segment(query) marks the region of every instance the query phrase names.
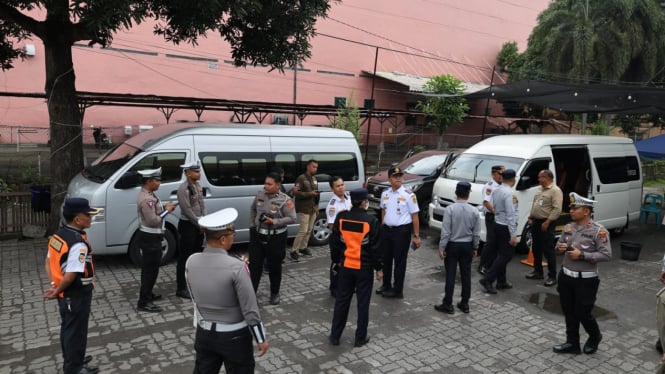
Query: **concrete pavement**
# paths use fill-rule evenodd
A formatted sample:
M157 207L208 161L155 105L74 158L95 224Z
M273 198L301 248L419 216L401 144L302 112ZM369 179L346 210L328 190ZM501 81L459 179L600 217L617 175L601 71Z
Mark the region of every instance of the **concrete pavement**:
M327 341L334 302L327 289L329 259L327 247L313 248L314 256L298 263L286 260L282 286L282 303L277 306L269 305L268 278L263 276L258 295L270 345L268 353L257 360L257 372L274 373L654 373L660 357L653 347L657 337L655 326L655 294L661 286L657 279L663 254L662 244L665 228L637 224L620 237L612 239L613 261L601 264L601 282L596 311L604 339L595 355L557 355L552 352L552 346L565 341L563 317L558 309L558 297L555 289L523 277L531 269L519 263L520 256L509 263L508 275L515 288L492 295L482 293L474 259L472 282L471 313L466 315L458 311L451 316L434 311L433 305L441 302L444 277L442 263L437 257L438 231L422 230L425 246L409 256L404 300L394 300L372 295L369 331L372 340L364 347L353 348L356 313L353 306L340 346L330 346ZM175 297L175 262L162 267L155 290L166 297L157 303L165 309L161 314L137 313L135 309L140 272L125 256L95 257L97 279L90 322L88 353L94 356L93 364L106 373L191 373L194 361L194 333L191 302ZM0 373L61 373L62 360L59 344L59 319L56 302L40 297L47 284L43 268L47 240L0 241ZM639 262L620 260L620 244L622 240L642 242L643 247ZM456 288L456 303L460 290L459 283Z

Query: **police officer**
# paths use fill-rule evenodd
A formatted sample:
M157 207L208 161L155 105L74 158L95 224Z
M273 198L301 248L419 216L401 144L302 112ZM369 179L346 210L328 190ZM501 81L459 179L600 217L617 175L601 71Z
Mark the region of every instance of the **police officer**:
M505 169L504 165L496 165L491 167L491 179L483 187L481 192L483 199L483 205L485 221L486 235L486 240L481 253L478 271L479 273L484 275L491 266L496 256L496 248L494 244L494 209L492 196L494 191L502 184L502 174Z
M550 287L556 284L556 258L554 249L555 229L554 223L559 217L562 210L563 198L563 194L561 190L553 181L553 173L548 169L544 169L538 173L538 179L540 186L535 195L530 213L528 222L531 227L532 239L532 248L534 261L533 272L526 275L526 279L544 279L543 273L542 260L544 254L548 264L548 276L544 283L545 286Z
M477 251L480 238L480 219L478 210L467 203L471 188L471 184L465 181L457 182L455 193L457 197L457 201L447 207L443 218L439 248L439 257L445 261L446 275L445 293L442 304L433 306L438 311L450 314L454 313L452 302L457 266L459 262L462 286L461 300L456 306L465 313L469 313L469 301L471 289L471 262Z
M290 253L290 258L297 262L300 256L312 256L311 252L307 247L311 233L319 211L318 206L320 197L318 187L318 182L315 175L318 169L318 162L312 159L307 162L306 172L302 174L297 178L292 191L295 201L295 205L298 221L300 224L298 233L294 240L292 249Z
M92 215L96 215L100 211L90 207L88 200L81 198L67 198L63 207L63 215L67 225L62 227L49 239L47 256L45 262L46 271L51 281L51 287L45 291L43 296L48 299L57 299L61 318L61 346L63 357L63 370L65 374L93 374L98 372L97 368L83 366L92 358L85 356L87 342L88 324L91 306L93 286L94 268L92 260L92 249L87 240L87 236L84 230L91 225Z
M292 200L285 194L280 191L280 178L278 174L271 172L266 176L263 190L258 192L250 207L250 240L249 249L250 273L254 291L257 291L261 277L264 258L268 259L269 274L271 295L269 304L276 305L280 303L280 288L282 273L282 261L285 257L286 252L287 226L296 222L296 215Z
M413 192L403 187L403 171L397 166L391 166L388 171L389 180L391 187L382 192L380 205L383 225L382 231L383 271L383 284L376 292L386 298L403 298L403 288L406 270L407 258L410 242L416 248L420 247L421 243L419 232L419 208L417 198ZM393 276L393 262L394 264L394 284L392 284Z
M595 302L599 283L597 263L611 260L611 249L608 231L601 225L593 221L591 217L595 201L583 197L573 192L570 196L570 214L572 222L565 226L556 246L557 251L564 254L561 270L558 277L558 289L561 307L564 313L566 325L566 342L552 348L555 353L580 353L579 334L579 327L581 323L589 336L583 347L583 353L588 354L595 353L602 338L597 322L591 313Z
M374 271L376 271L376 279L380 281L383 277L380 248L380 225L377 218L367 213L368 199L368 193L366 189L353 189L350 194L352 205L351 210L338 213L333 225L333 231L330 238L330 244L332 261L339 265L339 281L329 340L332 345L339 345L339 340L346 324L352 296L356 293L358 307L357 326L354 347L361 347L369 342L367 331L369 315L369 306L371 295Z
M142 178L142 186L137 199L137 207L139 218L138 244L142 252L142 264L140 293L137 307L138 311L155 312L160 312L161 308L152 302L159 299L161 295L152 293L158 275L162 254L162 242L165 228L164 217L176 208L171 202L163 206L158 197L153 193L159 189L161 178L161 168L138 171Z
M343 211L347 211L351 209L351 201L349 193L345 189L345 185L342 177L338 176L334 176L329 180L329 184L333 193L333 196L330 200L326 208L328 229L332 231L334 221L337 215L338 214ZM330 282L329 289L333 297L336 297L337 282L339 270L338 263L332 261L330 269Z
M194 304L195 319L197 326L195 341L196 359L194 373L218 373L223 363L227 373L253 373L255 366L252 343L252 334L259 348L258 357L264 355L269 347L246 264L242 261L227 254L234 241L234 223L238 215L237 209L227 208L203 217L197 223L206 230L207 245L202 253L192 254L186 264L186 279Z
M498 289L508 289L512 288L512 284L507 281L506 272L507 265L511 260L514 254L517 241L518 200L514 193L513 187L515 183L516 172L512 169L505 169L502 174L502 183L500 187L493 191L493 201L495 217L494 230L495 236L493 245L496 251L497 256L492 265L483 278L479 282L486 292L492 294L496 294ZM496 289L492 284L497 281Z
M184 276L185 264L190 255L202 250L203 242L204 238L202 230L197 223L198 219L206 214L203 189L198 182L200 178L200 166L198 162L181 165L185 173L186 179L179 187L177 191L178 200L181 212L181 216L178 225L178 230L180 239L178 259L176 270L176 276L177 286L176 295L183 298L189 299L190 297Z

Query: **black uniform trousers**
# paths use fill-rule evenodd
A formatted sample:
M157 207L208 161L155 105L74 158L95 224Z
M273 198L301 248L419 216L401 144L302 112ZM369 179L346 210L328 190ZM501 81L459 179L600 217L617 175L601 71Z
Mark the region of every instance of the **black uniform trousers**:
M485 214L486 240L481 253L479 266L489 269L494 261L496 257L495 237L494 220L494 213L486 212Z
M329 274L330 282L329 289L331 293L332 296L336 297L338 285L339 281L338 282L339 276L339 272L341 268L340 267L336 267L334 273L333 270L333 266L336 264L332 263L331 262L331 266L329 270Z
M142 266L140 292L138 304L140 305L144 305L152 300L153 288L157 279L162 256L162 242L163 234L147 233L139 230L138 234L139 245L142 252Z
M510 238L511 238L508 226L496 223L494 224L495 229L495 241L494 246L496 249L497 256L492 265L483 278L491 283L496 280L498 285L507 283L506 270L507 265L512 259L515 252L515 248L509 244Z
M445 291L443 301L443 305L452 305L452 301L454 290L457 266L459 265L462 286L461 299L461 303L468 305L471 291L471 265L473 257L473 247L471 242L448 242L446 249L445 265L446 271L446 276Z
M204 234L201 231L198 226L187 220L180 220L178 224L178 230L180 238L179 245L179 252L176 270L176 274L177 290L187 290L187 285L185 277L185 267L187 259L193 254L202 251L203 247Z
M64 374L78 374L84 366L84 360L87 342L88 324L91 307L92 293L92 287L90 287L77 295L57 299L61 318L61 323L60 340L63 357L63 368Z
M544 233L541 229L541 226L545 219L534 219L531 229L532 239L532 251L534 259L534 272L541 274L543 274L542 261L544 255L548 263L548 274L549 278L556 279L557 271L556 266L555 243L554 245L555 233L555 227L553 223L548 226L548 230Z
M218 374L223 364L226 373L235 374L254 373L255 364L251 331L246 327L235 331L225 332L209 331L197 326L195 341L195 348L196 354L194 374Z
M399 226L392 226L383 225L381 232L381 246L383 254L383 284L384 290L392 289L396 292L402 292L405 278L407 260L408 252L410 247L412 228L412 223ZM394 283L392 283L393 277L393 261L394 263Z
M567 342L572 344L579 345L579 328L580 322L588 334L590 338L597 340L600 336L600 330L597 322L591 313L596 299L596 296L600 281L598 277L586 278L573 278L561 272L559 272L557 290L560 296L560 304L565 317Z
M355 334L355 342L363 341L367 336L367 328L369 320L369 307L373 282L373 271L371 268L358 270L346 268L341 266L339 274L337 293L332 323L331 334L332 338L339 339L343 331L347 321L351 300L355 291L357 300L357 326Z
M264 259L267 259L269 274L271 294L279 293L280 289L282 274L282 261L285 257L286 249L287 232L274 235L270 235L266 243L262 243L255 228L250 228L249 261L250 276L255 293L258 288L263 270Z

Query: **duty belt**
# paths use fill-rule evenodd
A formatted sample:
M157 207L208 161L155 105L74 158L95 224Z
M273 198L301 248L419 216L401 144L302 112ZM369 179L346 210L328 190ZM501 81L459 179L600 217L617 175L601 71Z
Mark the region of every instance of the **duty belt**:
M234 324L227 324L212 322L205 321L201 320L198 324L202 329L210 331L223 332L229 332L236 331L248 326L245 320Z
M160 228L155 228L149 227L142 225L140 225L140 231L146 232L147 233L158 234L162 234L164 233L164 229Z
M573 271L562 266L562 270L564 274L570 277L575 278L593 278L598 276L598 273L596 272Z
M274 235L283 233L287 231L287 228L285 227L283 228L270 230L270 229L263 228L257 229L257 232L262 235Z

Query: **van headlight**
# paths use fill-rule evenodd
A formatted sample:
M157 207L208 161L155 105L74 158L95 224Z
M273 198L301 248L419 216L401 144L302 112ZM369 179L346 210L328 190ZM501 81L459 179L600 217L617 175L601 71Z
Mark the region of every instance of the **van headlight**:
M94 209L98 209L99 211L99 213L91 216L91 223L101 222L105 222L105 208L101 207L93 207Z

